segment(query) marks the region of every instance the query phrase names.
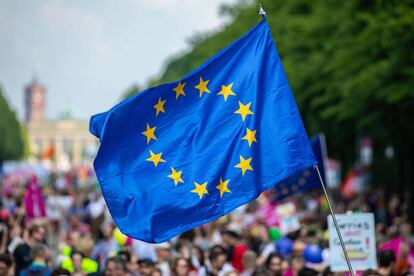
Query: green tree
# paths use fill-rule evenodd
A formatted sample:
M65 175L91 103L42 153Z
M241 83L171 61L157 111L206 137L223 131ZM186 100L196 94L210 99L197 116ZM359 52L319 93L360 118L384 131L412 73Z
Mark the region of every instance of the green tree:
M330 156L342 160L345 171L354 164L356 156L356 144L359 137L367 135L374 139L374 182L395 189L409 189L414 175L414 126L409 119L414 117L414 53L412 49L414 42L414 0L386 1L380 0L358 1L291 0L293 1L262 1L267 14L267 19L271 29L286 72L307 129L310 134L321 132L326 134ZM153 85L178 80L220 50L240 36L260 20L258 13L258 1L242 2L222 8L224 15L230 17L229 23L216 33L198 34L191 40L190 49L187 53L170 59L161 77L149 84ZM389 144L395 148L395 157L389 161L384 155L384 150Z
M138 93L142 91L143 91L141 86L137 84L133 84L135 85L131 85L123 94L122 98L127 98L137 94Z
M3 161L8 160L14 160L22 158L24 154L24 142L22 128L17 118L15 113L11 110L6 100L3 95L1 88L0 90L0 150L0 168Z

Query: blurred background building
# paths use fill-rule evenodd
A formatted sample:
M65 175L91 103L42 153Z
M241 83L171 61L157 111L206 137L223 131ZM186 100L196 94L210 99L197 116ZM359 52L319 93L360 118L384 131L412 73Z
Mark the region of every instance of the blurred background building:
M45 115L47 99L46 87L34 79L25 89L24 95L25 109L25 123L27 131L29 145L30 157L32 159L53 160L59 162L79 163L82 160L92 159L96 145L96 140L93 136L89 134L88 127L88 121L77 120L72 117L69 111L64 112L58 120L49 120Z

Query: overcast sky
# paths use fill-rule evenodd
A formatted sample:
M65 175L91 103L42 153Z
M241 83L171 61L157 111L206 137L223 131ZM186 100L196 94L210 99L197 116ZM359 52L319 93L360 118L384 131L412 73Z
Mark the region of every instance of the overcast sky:
M218 15L218 9L221 3L234 3L236 0L121 0L117 1L95 0L39 0L35 1L19 0L0 0L0 83L9 102L23 119L23 89L32 80L34 73L38 80L47 87L47 117L55 119L65 110L70 110L75 118L87 119L92 114L104 111L109 108L120 99L122 93L133 83L143 83L160 73L167 58L188 48L187 40L197 32L210 31L219 28L224 22Z

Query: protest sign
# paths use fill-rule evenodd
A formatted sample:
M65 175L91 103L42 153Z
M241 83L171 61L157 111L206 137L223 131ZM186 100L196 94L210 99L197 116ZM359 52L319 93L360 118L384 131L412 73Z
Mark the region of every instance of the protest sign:
M360 214L344 215L336 215L338 223L345 245L349 257L354 270L377 269L376 257L375 236L375 230L374 217L372 213L358 213ZM341 245L331 216L328 216L328 227L330 236L329 240L330 254L330 267L333 272L348 271L348 269Z
M296 213L296 208L294 204L290 202L289 203L283 204L278 206L275 211L280 223L280 230L283 235L300 229L300 225L298 217Z

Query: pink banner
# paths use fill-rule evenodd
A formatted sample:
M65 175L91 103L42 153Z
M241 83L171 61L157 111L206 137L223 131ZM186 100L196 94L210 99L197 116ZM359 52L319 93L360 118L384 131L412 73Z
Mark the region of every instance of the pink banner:
M45 205L42 194L41 188L38 183L36 176L32 176L32 177L27 190L24 198L25 214L25 218L29 221L35 218L41 217L45 217L46 216Z

